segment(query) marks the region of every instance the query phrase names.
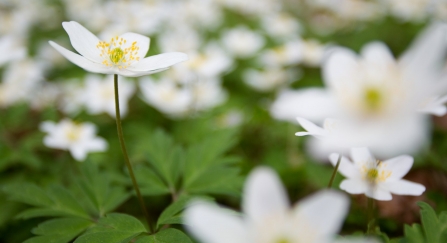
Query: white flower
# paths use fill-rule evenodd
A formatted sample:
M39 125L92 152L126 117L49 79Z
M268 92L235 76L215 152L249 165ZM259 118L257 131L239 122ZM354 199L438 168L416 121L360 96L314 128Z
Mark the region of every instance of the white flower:
M271 67L280 67L290 65L298 64L302 60L303 56L303 45L302 40L295 40L288 42L283 45L265 51L260 55L260 59L261 65L265 65Z
M257 33L248 29L247 27L243 26L238 26L238 27L228 30L223 33L222 41L227 50L228 50L236 57L243 58L247 58L252 56L263 47L265 42L264 37Z
M185 115L189 111L191 104L193 98L191 92L184 87L180 87L173 81L167 78L163 78L157 81L154 80L149 77L145 77L140 80L139 84L143 95L142 99L147 103L152 106L161 111L161 112L173 117L180 117Z
M85 90L83 102L87 109L88 113L93 114L99 114L103 112L108 113L111 117L115 118L116 114L115 105L115 98L113 82L113 77L107 76L103 78L99 76L95 75L88 75L85 80ZM126 79L122 78L118 81L119 85L119 99L121 116L125 116L127 114L128 106L128 101L132 96L135 90L134 84Z
M72 45L81 55L75 53L70 51L51 41L49 43L64 56L70 61L82 68L90 72L107 74L118 74L123 76L134 77L141 76L165 70L177 63L187 60L187 55L183 53L175 52L156 55L145 58L149 48L149 38L135 33L126 33L120 36L112 37L110 41L101 41L94 35L82 26L76 22L73 21L69 22L63 22L63 26L69 36Z
M378 200L392 200L391 193L399 195L412 195L417 196L422 194L426 190L423 185L402 179L408 172L411 168L413 163L413 158L407 155L403 155L390 159L384 161L376 160L366 147L360 148L351 148L351 156L353 163L348 159L342 156L338 171L347 178L340 183L340 188L352 194L364 194L369 197ZM331 154L329 158L332 164L336 165L339 155L337 154Z
M42 81L42 70L40 66L37 62L32 59L20 59L22 60L15 61L8 65L4 72L2 78L1 76L2 81L0 84L0 107L9 106L17 102L24 101L28 101L32 96L33 92L38 88Z
M202 242L211 243L254 243L303 242L310 243L333 242L334 236L340 229L348 209L349 202L345 195L334 191L323 191L306 198L291 208L284 189L278 177L270 168L256 168L249 176L245 185L242 207L244 214L240 218L228 210L224 210L209 203L201 202L193 203L185 210L184 219L188 230Z
M273 38L279 38L288 39L301 32L302 27L298 20L289 14L285 12L281 12L277 13L275 12L270 15L262 16L261 20L262 26Z
M12 35L7 35L0 38L0 53L2 53L2 55L0 55L0 66L10 61L11 61L23 58L26 56L26 48L20 44L21 41L16 37Z
M433 24L399 60L395 60L390 51L384 44L377 42L371 43L364 47L360 56L345 48L335 48L323 65L323 75L327 88L311 88L294 91L284 91L271 107L271 113L275 118L285 120L293 120L298 116L320 124L325 118L331 117L340 120L347 128L345 138L350 141L351 147L363 146L368 147L379 157L387 157L405 153L414 153L424 146L429 139L430 133L427 113L444 115L447 111L442 105L446 98L447 86L444 82L445 77L440 69L447 47L446 37L447 35L446 26L442 24ZM327 158L328 153L334 150L325 141L312 141L313 150L318 152L320 158Z
M264 70L259 71L255 69L248 69L244 71L243 75L243 79L245 83L254 89L262 92L271 91L275 89L290 83L298 78L297 73L286 69L275 67L271 68L267 68Z
M193 96L192 102L195 109L200 110L207 110L223 103L226 101L228 96L225 90L221 86L220 80L216 79L203 79L190 84L191 85L190 89Z
M47 121L43 122L40 127L41 130L48 133L44 138L43 142L47 147L66 150L69 150L72 156L78 161L84 161L89 152L105 151L107 148L107 142L102 138L96 136L96 128L94 124L90 123L76 123L68 119L64 119L58 123Z

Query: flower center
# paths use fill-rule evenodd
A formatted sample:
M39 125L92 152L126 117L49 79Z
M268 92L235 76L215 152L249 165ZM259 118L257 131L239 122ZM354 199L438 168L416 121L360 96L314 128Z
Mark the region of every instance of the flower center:
M369 181L375 181L377 178L379 174L378 170L374 168L370 169L367 172L366 176Z
M292 243L286 238L281 238L274 243Z
M124 55L124 51L119 47L116 48L111 51L110 58L111 61L116 64L120 62L123 59Z
M377 161L371 164L371 163L364 165L362 169L364 173L364 178L368 181L373 184L375 184L378 182L383 182L385 181L391 176L392 172L386 169L387 164L379 160L377 160Z
M367 88L364 93L364 101L367 108L368 109L372 111L376 111L381 107L383 99L381 92L376 88Z
M79 140L80 134L80 128L76 125L69 127L66 131L66 136L69 141L74 142L78 140Z
M139 61L140 57L138 56L139 48L135 40L131 45L127 44L127 40L119 36L111 38L110 42L103 41L99 41L96 47L101 51L100 55L103 59L102 65L111 66L115 66L119 68L126 68L130 65L135 61Z

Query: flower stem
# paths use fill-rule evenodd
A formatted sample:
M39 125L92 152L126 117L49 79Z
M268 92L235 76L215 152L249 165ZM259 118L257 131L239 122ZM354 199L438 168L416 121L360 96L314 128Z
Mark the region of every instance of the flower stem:
M328 189L330 189L331 188L337 172L341 161L342 156L340 153L335 167L332 174L328 185Z
M367 206L368 221L367 224L367 235L374 235L375 222L374 207L374 199L368 197Z
M115 101L116 115L116 120L118 135L122 151L124 156L125 162L135 190L145 217L149 228L150 232L154 232L150 222L148 212L145 206L144 201L139 189L129 158L125 144L121 121L119 102L118 81L118 75L114 74Z

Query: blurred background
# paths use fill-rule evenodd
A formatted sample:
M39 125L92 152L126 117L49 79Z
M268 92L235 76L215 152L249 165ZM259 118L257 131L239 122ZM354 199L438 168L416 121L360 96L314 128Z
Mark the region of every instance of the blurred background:
M238 171L231 190L209 192L221 203L237 209L244 177L254 166L265 165L273 167L280 175L293 202L327 185L333 168L324 159L308 152L307 138L293 136L295 132L303 130L297 122L273 119L271 107L282 91L326 86L321 68L330 50L337 46L346 47L358 53L368 42L381 41L387 45L395 57L400 57L420 33L432 22L447 20L447 1L443 0L172 0L111 1L91 0L44 0L40 1L18 0L0 0L0 182L2 186L24 181L45 185L54 183L70 185L70 178L76 176L82 163L94 163L131 191L125 171L115 126L112 76L91 74L72 64L50 46L47 41L52 40L72 50L68 36L60 24L64 21L77 21L104 41L130 31L151 37L149 55L175 51L187 53L190 60L158 74L139 78L120 78L120 93L124 131L132 162L137 165L145 160L145 154L155 131L161 130L181 147L187 147L210 137L225 133L231 134L231 144L226 154L233 162L230 166ZM428 141L409 152L415 157L415 165L406 178L425 185L428 191L419 197L395 196L392 201L378 203L379 223L383 231L392 236L402 236L402 223L419 222L419 209L415 202L423 200L430 203L439 212L447 209L447 118L426 116ZM45 133L39 129L43 121L58 122L67 118L79 123L89 122L95 124L98 135L107 141L108 149L104 152L90 153L85 161L78 162L66 151L49 148L42 143ZM8 200L6 194L0 191L0 242L20 242L32 236L31 231L42 219L20 219L14 218L26 205ZM348 233L364 230L366 199L362 196L355 196L343 232ZM157 215L169 202L169 196L148 194L152 197L150 211ZM131 198L116 210L138 215L139 211L135 198ZM337 175L336 187L343 177Z

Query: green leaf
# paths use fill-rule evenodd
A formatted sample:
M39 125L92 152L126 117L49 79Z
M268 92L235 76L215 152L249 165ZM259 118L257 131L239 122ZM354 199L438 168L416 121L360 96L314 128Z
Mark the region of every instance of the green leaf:
M420 213L421 217L422 226L418 224L411 226L406 225L404 229L405 236L405 240L402 242L411 243L443 243L447 242L447 226L446 222L447 218L447 212L442 212L439 217L439 219L436 213L430 205L424 202L417 202L421 209Z
M150 142L148 147L147 145L147 151L150 163L156 170L170 187L173 188L177 181L181 170L183 166L183 151L180 146L176 145L171 137L162 130L156 130L152 136L149 140Z
M437 216L435 212L431 207L431 206L424 202L418 202L418 204L421 208L421 219L427 242L434 243L439 242L441 230Z
M234 133L230 132L220 132L215 134L211 134L208 138L203 140L199 143L193 145L187 149L183 181L183 189L190 193L210 193L223 194L235 196L239 195L242 183L242 179L239 175L239 169L232 166L236 160L232 157L225 157L224 154L227 150L233 146L235 142Z
M18 184L14 184L3 187L4 192L8 194L10 199L19 202L35 206L45 206L52 205L53 203L50 197L47 196L46 192L35 184L27 183L22 183Z
M422 243L426 242L425 239L421 226L417 224L412 225L414 226L405 225L404 230L404 231L406 238L406 242L409 243Z
M164 183L162 179L151 169L147 167L143 166L140 166L135 169L135 175L139 184L141 192L143 195L150 196L162 195L169 194L170 192L169 188L166 183Z
M100 219L97 225L89 230L84 234L77 239L76 239L75 243L121 243L127 242L142 233L147 232L145 228L141 222L137 219L132 216L124 214L116 213L110 213L105 217Z
M157 233L153 235L141 237L134 243L192 243L191 239L185 234L181 231L173 228L169 228L169 229L164 230Z
M170 205L163 211L158 219L157 223L157 227L160 227L161 225L168 224L181 224L181 218L178 214L186 207L191 200L201 199L202 200L212 201L213 199L209 197L205 197L201 196L202 197L186 196L182 196L175 202Z
M82 171L82 175L77 181L79 187L84 195L85 195L86 203L91 211L100 216L111 211L127 200L130 195L123 186L112 185L111 177L108 173L104 172L99 172L97 167L92 163L86 163L81 167Z
M51 242L66 243L72 240L78 235L84 231L94 223L86 219L74 218L60 218L46 221L37 227L32 230L33 234L40 235L27 240L26 243Z
M75 216L84 217L88 219L90 218L90 217L72 194L68 190L63 187L59 185L53 185L49 188L48 195L53 201L54 202L53 207L57 208L62 211L71 214Z

